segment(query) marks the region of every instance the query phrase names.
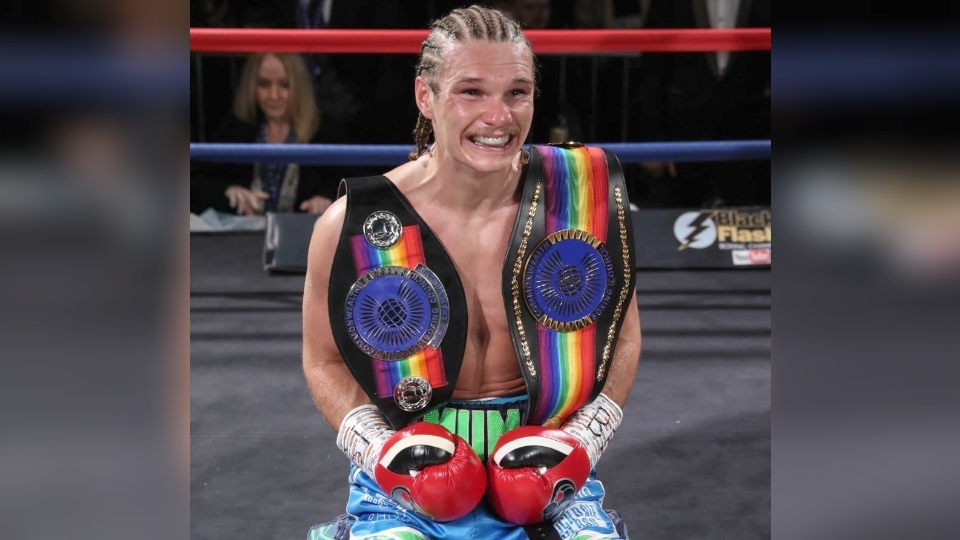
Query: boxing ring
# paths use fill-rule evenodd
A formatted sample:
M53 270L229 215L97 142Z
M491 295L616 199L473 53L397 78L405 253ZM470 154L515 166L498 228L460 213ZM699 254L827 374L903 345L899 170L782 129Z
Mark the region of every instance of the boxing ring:
M741 270L649 270L639 273L637 287L643 338L643 354L631 396L624 409L624 422L596 469L607 490L606 507L618 510L627 521L631 538L768 538L770 534L770 433L771 275L767 266ZM302 275L268 275L261 265L263 233L191 234L191 538L305 538L310 525L342 514L346 500L348 461L335 446L335 434L313 405L301 369L301 325ZM416 53L427 31L190 29L192 52L307 51L335 53ZM770 29L696 30L529 31L536 53L548 52L761 50L770 48ZM278 145L190 143L191 160L245 162L271 160L330 165L382 165L386 169L402 162L413 145ZM612 149L624 163L659 160L770 159L770 140L657 143L595 143Z

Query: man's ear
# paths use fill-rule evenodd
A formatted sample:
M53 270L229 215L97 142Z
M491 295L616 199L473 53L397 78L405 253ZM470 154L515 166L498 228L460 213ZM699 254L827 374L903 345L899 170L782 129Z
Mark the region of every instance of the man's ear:
M427 120L433 120L433 93L427 82L419 75L415 80L415 101L420 112Z

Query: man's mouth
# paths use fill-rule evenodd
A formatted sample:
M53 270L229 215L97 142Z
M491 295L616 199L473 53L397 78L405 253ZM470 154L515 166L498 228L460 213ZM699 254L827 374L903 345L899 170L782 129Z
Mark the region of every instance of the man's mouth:
M513 136L505 134L505 135L495 137L477 136L471 136L469 139L474 143L481 146L492 147L505 147L510 141Z

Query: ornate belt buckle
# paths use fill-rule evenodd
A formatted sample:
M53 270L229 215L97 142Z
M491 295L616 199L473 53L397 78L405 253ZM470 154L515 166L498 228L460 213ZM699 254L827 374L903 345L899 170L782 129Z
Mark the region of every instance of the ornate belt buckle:
M582 230L565 229L551 234L536 246L525 264L523 280L524 296L529 310L539 323L557 332L569 332L583 328L593 323L600 315L609 302L615 282L613 265L605 246L594 236Z
M408 412L412 412L421 410L429 403L432 396L432 388L429 382L424 378L417 376L409 376L400 380L394 390L394 400L401 409Z
M394 245L400 239L402 232L402 225L398 217L389 211L377 211L370 214L363 223L363 233L368 242L375 247L379 249L386 249Z

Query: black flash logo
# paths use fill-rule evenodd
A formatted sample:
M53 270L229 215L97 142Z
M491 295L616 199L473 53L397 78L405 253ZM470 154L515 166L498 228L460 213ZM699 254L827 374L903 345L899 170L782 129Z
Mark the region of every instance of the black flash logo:
M678 250L683 250L688 247L689 244L698 239L699 235L709 227L703 224L713 213L701 212L689 225L693 229L682 240Z

